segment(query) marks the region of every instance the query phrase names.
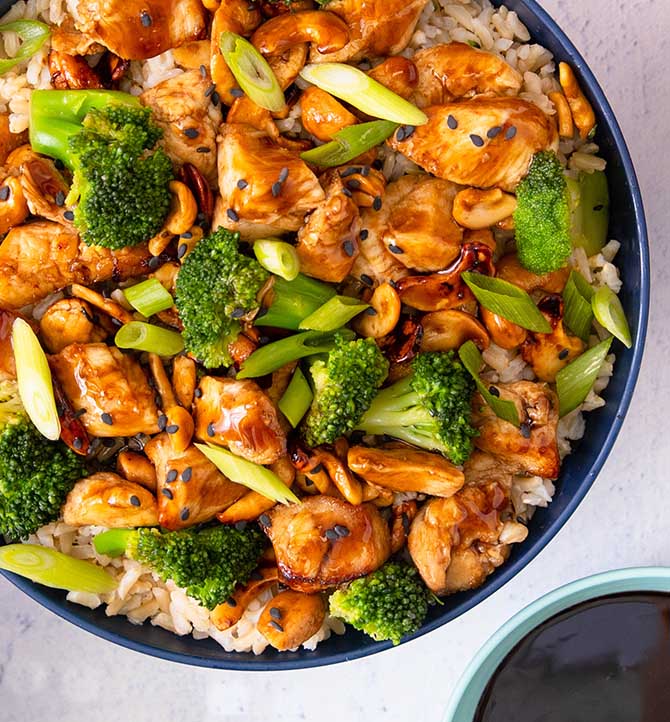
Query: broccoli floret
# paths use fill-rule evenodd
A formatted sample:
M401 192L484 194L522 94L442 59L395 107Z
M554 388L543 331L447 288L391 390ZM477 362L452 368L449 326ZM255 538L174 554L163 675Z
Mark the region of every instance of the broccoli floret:
M389 364L377 345L372 339L346 340L338 338L337 345L329 354L326 360L317 360L310 368L314 389L314 401L304 422L303 432L306 442L311 446L332 442L353 429L388 376Z
M570 211L568 186L561 163L555 153L547 151L535 154L527 176L517 187L516 192L518 205L514 215L517 250L519 259L523 267L532 272L541 275L558 270L565 264L572 249Z
M257 566L267 540L258 527L250 525L243 529L222 525L199 530L191 529L169 532L163 532L153 528L144 528L133 530L110 530L95 537L94 546L99 553L114 556L123 554L152 568L164 581L172 580L209 610L229 599L237 584L244 584Z
M406 563L388 562L374 573L351 582L346 588L339 589L332 594L329 601L330 614L339 618L378 641L391 640L395 646L400 643L402 637L419 630L427 614L431 594L423 583L415 567Z
M452 351L446 352L429 352L420 354L413 360L411 373L391 386L380 391L355 427L369 434L388 435L429 450L437 450L456 464L462 464L471 456L473 445L472 438L478 434L471 422L471 400L476 387L471 377Z
M169 211L171 197L169 184L173 177L172 163L162 149L155 146L163 131L152 122L150 109L142 107L134 96L118 92L81 90L77 91L36 91L31 98L31 143L34 149L64 162L73 173L73 182L66 204L75 204L74 221L86 244L118 249L147 241L160 230Z
M81 459L62 442L49 440L42 436L23 411L14 382L5 382L0 387L0 534L12 540L23 539L36 532L41 526L57 519L67 496L77 480L86 475L86 470Z

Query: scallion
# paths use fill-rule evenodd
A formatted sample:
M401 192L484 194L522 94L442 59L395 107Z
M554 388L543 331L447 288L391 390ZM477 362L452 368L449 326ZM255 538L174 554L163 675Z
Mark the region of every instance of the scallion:
M350 104L367 115L406 125L417 126L425 125L428 121L426 114L414 105L401 97L353 66L339 63L320 63L305 66L299 74L303 79L338 98Z
M609 227L609 211L610 201L607 177L603 171L596 171L591 173L581 172L578 180L567 178L571 210L571 230L573 245L584 249L587 255L591 256L600 252L607 240L607 235Z
M180 333L144 322L133 321L122 326L118 331L115 337L115 345L120 348L155 353L162 357L175 356L185 349L183 339Z
M267 62L256 48L247 40L241 36L232 32L226 31L221 34L219 44L223 57L236 80L243 92L259 106L276 113L282 112L286 106L284 94L275 74Z
M498 396L492 394L479 375L483 362L480 351L472 341L469 341L459 348L459 356L465 368L471 375L476 384L479 392L487 404L498 417L518 427L520 426L520 422L518 410L515 404L511 401L502 399Z
M21 62L30 58L37 53L45 42L50 36L50 31L49 26L44 23L34 20L17 20L12 22L0 25L0 32L13 32L17 34L22 42L17 54L13 57L0 59L0 75L4 74L13 68Z
M559 400L560 416L563 417L577 408L583 403L591 390L597 378L602 365L606 358L611 346L612 338L609 338L590 349L576 359L557 374L556 379L557 392Z
M129 287L123 290L126 299L131 306L141 314L147 318L155 314L168 309L172 307L174 303L173 297L156 278L152 278Z
M622 304L617 295L608 286L604 286L597 290L592 299L592 306L595 317L602 326L624 344L627 348L631 348L633 344L631 333Z
M300 330L333 331L343 326L355 317L371 306L362 302L358 299L346 296L335 296L330 299L322 306L302 321L299 326Z
M344 165L363 153L379 145L393 134L398 127L398 123L384 120L379 120L347 127L335 133L333 141L312 149L301 154L302 160L317 166L326 168Z
M254 321L255 325L279 328L296 331L300 323L308 316L323 305L328 299L336 295L335 289L327 284L299 273L293 281L287 281L279 276L274 278L272 287L267 296L271 299L270 306L259 313Z
M111 593L118 585L117 581L101 567L91 562L74 558L50 548L29 544L11 544L0 547L0 568L20 575L42 585L58 589L95 594Z
M537 307L527 292L504 280L470 272L464 272L460 276L468 286L478 301L483 307L521 327L537 333L552 333L552 327Z
M594 293L592 288L580 273L572 271L563 292L564 306L564 320L570 330L577 336L586 342L588 341L593 321L593 312L591 304L591 299Z
M278 404L279 408L289 421L292 427L296 428L310 407L313 399L313 393L308 381L299 366L297 367L289 384Z
M295 247L283 241L273 238L257 240L253 247L254 253L258 261L265 269L287 281L292 281L296 279L300 270L300 262Z
M31 421L44 437L55 441L60 437L61 427L54 394L52 376L46 356L37 337L28 323L23 318L17 318L13 321L11 340L15 360L18 390L22 404Z
M209 444L194 444L229 480L240 484L272 500L282 504L299 503L299 499L274 472L267 468L242 458L225 449Z

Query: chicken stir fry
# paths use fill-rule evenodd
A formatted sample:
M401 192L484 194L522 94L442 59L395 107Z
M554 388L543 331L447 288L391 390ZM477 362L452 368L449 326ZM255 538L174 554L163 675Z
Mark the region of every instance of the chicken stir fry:
M122 554L186 591L222 634L248 620L280 652L321 638L329 617L338 617L378 639L397 641L420 628L434 599L480 586L527 536L535 506L547 503L585 399L595 408L604 384L596 377L610 349L607 331L625 340L595 308L597 279L587 257L605 258L608 196L604 174L578 174L558 151L570 119L581 142L594 130L574 74L562 70L566 91L556 82L558 118L530 99L525 77L500 54L459 42L424 42L418 23L430 10L427 0L257 0L126 3L86 0L52 34L49 58L53 89L33 91L29 138L10 133L8 115L0 115L0 367L0 475L9 467L17 478L0 479L0 535L23 540L57 518L74 527L108 528L93 541L101 560ZM168 51L177 65L139 87L137 62ZM25 370L32 373L36 401L17 393ZM36 508L20 507L28 495Z

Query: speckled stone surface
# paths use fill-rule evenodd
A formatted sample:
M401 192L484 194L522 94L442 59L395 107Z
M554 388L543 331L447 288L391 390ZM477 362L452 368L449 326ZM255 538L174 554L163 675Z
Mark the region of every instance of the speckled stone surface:
M643 372L630 413L611 458L584 503L552 544L507 586L465 616L429 636L379 656L326 669L276 674L229 673L192 669L155 660L108 644L58 619L0 579L0 722L73 722L141 722L157 720L164 722L258 722L288 720L411 722L437 722L460 674L481 644L501 624L530 601L561 584L600 570L642 564L670 564L667 491L670 485L670 450L664 418L670 405L670 268L670 162L668 156L670 97L666 64L670 53L670 5L667 0L543 0L545 5L583 52L611 100L630 145L643 188L650 225L654 287L650 334Z

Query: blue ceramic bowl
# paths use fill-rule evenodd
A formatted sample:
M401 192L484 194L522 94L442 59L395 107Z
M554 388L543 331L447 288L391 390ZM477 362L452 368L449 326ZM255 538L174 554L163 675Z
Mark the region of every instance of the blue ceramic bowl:
M443 722L472 722L480 700L490 680L507 655L531 632L545 622L566 609L599 597L635 592L659 592L670 593L670 568L632 568L607 572L575 581L546 595L519 612L497 631L480 650L468 667L459 682Z
M559 531L585 496L610 453L630 403L642 359L649 309L649 263L646 227L641 196L633 165L620 129L605 95L580 54L564 33L535 0L508 0L507 6L516 11L531 33L533 40L545 46L560 60L565 60L575 68L583 89L588 96L598 116L598 138L602 156L607 159L612 199L611 237L619 239L623 245L617 262L623 271L624 288L621 297L636 343L628 352L619 343L615 349L618 358L614 377L606 393L607 406L589 415L587 433L565 463L554 500L548 509L539 511L533 519L528 540L515 548L509 560L477 590L452 596L443 606L435 606L415 638L442 626L475 606L506 583L535 557ZM270 650L259 656L227 653L212 640L200 641L179 637L149 625L134 626L121 618L109 618L100 610L94 611L66 602L63 593L47 589L7 573L7 578L28 595L58 615L103 638L126 647L172 661L213 668L248 670L274 670L321 666L366 656L388 648L390 643L378 643L354 631L322 643L314 652L278 653ZM12 4L6 0L0 0L0 11Z

